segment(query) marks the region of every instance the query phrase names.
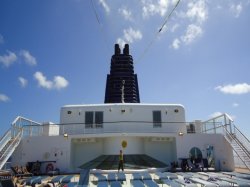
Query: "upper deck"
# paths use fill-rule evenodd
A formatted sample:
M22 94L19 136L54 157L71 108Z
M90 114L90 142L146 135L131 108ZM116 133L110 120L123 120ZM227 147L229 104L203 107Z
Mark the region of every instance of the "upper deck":
M61 108L60 121L60 127L63 127L63 131L69 134L75 134L75 132L81 133L131 133L149 133L158 132L171 133L186 132L185 113L184 106L177 104L143 104L135 103L137 104L128 103L124 104L120 103L118 104L109 104L87 105L68 105ZM71 128L73 124L74 128Z

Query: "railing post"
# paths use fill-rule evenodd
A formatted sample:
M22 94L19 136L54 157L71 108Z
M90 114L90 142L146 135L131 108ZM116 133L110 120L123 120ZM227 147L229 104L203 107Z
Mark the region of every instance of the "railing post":
M213 124L214 130L214 134L216 134L216 124L215 126L216 122L215 124L215 119L213 119Z

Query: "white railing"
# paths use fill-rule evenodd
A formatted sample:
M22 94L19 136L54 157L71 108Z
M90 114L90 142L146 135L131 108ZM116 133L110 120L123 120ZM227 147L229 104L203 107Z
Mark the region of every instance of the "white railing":
M21 140L22 136L22 131L18 131L20 132L10 141L8 142L10 143L2 155L1 154L0 161L1 159L0 165L0 169L4 166L7 161L14 151L16 147L17 147Z
M3 136L0 141L0 152L2 150L9 141L11 138L11 129L9 129Z
M225 134L224 130L225 128L231 133L233 133L234 127L234 123L233 119L227 114L226 113L219 115L208 120L202 122L202 132L205 133L220 133Z

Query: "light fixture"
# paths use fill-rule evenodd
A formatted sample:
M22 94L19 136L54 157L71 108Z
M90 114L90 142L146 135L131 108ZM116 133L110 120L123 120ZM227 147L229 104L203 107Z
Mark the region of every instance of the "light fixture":
M63 135L65 139L68 139L68 134L67 133L63 133L65 134Z
M183 132L179 132L178 134L179 136L183 136L185 134Z

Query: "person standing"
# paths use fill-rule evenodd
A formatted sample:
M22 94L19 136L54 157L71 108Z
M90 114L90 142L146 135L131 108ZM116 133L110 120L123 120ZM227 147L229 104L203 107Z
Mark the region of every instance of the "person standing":
M121 149L120 151L119 158L118 171L119 172L121 168L123 172L124 170L124 164L123 153Z

